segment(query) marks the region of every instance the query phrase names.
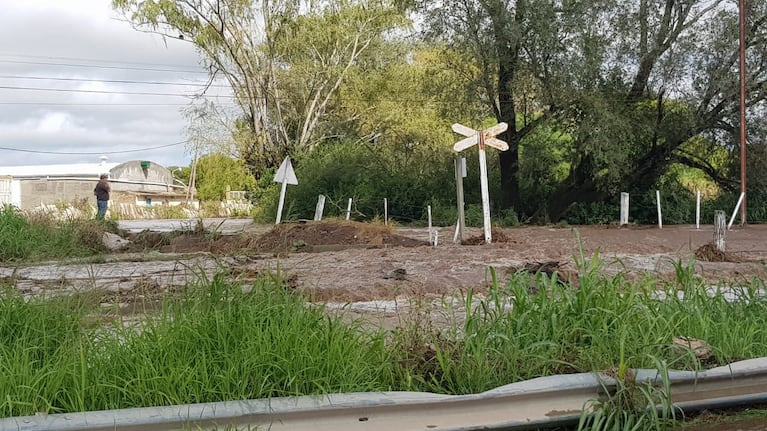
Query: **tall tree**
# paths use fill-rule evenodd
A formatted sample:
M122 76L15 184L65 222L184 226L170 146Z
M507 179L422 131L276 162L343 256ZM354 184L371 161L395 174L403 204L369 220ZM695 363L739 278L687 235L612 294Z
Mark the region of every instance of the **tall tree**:
M242 113L243 123L251 136L241 143L240 153L251 167L257 170L277 164L285 154L310 149L316 142L316 133L322 122L329 102L351 67L373 42L402 21L402 15L386 1L373 0L308 1L296 0L113 0L113 6L127 15L135 26L190 41L201 51L212 77L221 76L229 83Z
M573 139L561 141L571 147L570 172L541 209L552 219L559 219L573 203L603 200L619 189L647 189L673 161L705 167L705 159L681 151L690 138L700 136L713 145L732 146L738 129L731 123L737 110L737 12L722 0L539 0L442 0L437 7L431 2L424 11L430 35L469 55L481 73L471 83L479 99L486 101L496 119L514 126L502 137L510 143L510 152L500 154L502 205L521 208L518 177L520 144L532 131L545 123L567 132ZM764 44L767 7L764 2L748 2L749 88L750 115L764 113L766 69Z

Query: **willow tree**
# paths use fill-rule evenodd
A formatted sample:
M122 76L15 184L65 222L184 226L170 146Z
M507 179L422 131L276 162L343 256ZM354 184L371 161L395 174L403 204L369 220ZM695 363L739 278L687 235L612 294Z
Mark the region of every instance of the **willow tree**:
M199 49L212 77L223 77L229 84L242 114L237 130L240 154L255 171L278 164L284 155L307 150L316 144L328 104L351 68L363 53L388 30L403 22L403 18L396 8L380 0L303 1L298 0L113 0L113 7L125 14L134 26L191 42ZM242 140L242 125L248 136Z

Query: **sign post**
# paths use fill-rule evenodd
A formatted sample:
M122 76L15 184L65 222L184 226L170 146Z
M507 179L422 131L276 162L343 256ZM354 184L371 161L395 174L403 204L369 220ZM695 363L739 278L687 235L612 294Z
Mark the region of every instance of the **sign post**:
M286 157L281 164L276 173L273 181L282 183L281 191L279 201L277 215L275 224L279 224L281 221L287 184L297 185L298 183L296 176L291 163L289 157Z
M459 152L472 146L477 144L479 151L479 162L483 212L485 243L490 244L492 240L491 229L486 157L485 148L487 145L493 147L501 151L505 151L509 148L507 143L494 137L495 136L505 131L508 127L507 123L500 123L483 131L475 130L457 123L452 125L452 131L467 137L454 145L454 151Z

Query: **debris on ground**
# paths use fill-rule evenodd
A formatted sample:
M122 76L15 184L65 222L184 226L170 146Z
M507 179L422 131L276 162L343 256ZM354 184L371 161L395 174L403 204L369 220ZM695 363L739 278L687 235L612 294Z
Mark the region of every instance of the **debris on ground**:
M694 255L699 260L709 262L729 262L738 263L743 261L743 259L736 256L731 253L717 249L713 242L709 242L695 250Z
M260 252L270 252L323 251L322 246L363 246L367 248L382 248L386 246L397 246L412 247L428 245L427 242L395 234L391 226L350 221L317 221L319 222L293 223L287 223L276 226L270 231L255 240L250 244L250 248Z
M491 229L491 235L493 243L503 243L510 242L510 238L501 231L495 229ZM478 245L485 244L485 239L484 234L471 237L466 239L462 241L462 245Z
M673 345L691 351L698 359L705 360L711 357L712 353L712 349L705 341L689 337L679 336L681 337L674 337L672 341Z

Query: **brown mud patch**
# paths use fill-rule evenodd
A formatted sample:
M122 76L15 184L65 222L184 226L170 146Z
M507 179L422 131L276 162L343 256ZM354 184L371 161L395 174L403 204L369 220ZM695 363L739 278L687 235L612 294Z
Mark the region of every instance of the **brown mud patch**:
M745 261L744 259L722 250L718 250L712 242L709 242L696 249L694 253L697 260L708 262L727 262L740 263Z
M395 234L393 228L384 225L363 223L351 221L323 221L319 222L293 223L277 225L270 231L252 241L248 247L254 251L281 253L302 251L307 252L318 251L335 251L347 248L383 248L387 246L414 247L428 244L423 241Z

